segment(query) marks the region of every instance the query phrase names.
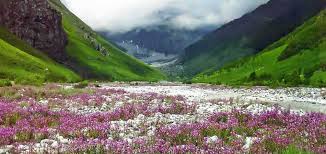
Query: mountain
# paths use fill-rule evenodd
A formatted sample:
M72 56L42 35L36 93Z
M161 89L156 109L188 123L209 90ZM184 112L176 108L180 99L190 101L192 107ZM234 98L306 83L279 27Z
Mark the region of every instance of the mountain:
M53 75L52 82L57 81L73 81L80 80L81 77L86 79L109 80L157 80L164 79L164 75L140 61L128 55L100 36L71 12L58 0L14 0L10 1L0 1L0 6L1 46L0 54L4 60L0 62L5 69L0 69L0 78L12 80L17 80L21 78L28 81L33 78L26 75L26 73L32 74L41 80L47 81Z
M157 52L169 54L177 54L181 52L184 48L200 39L203 35L209 32L210 28L205 28L197 30L176 29L168 26L152 26L150 27L140 28L124 33L118 33L114 34L106 33L109 38L116 42L130 41L131 40L136 44L141 47L156 51Z
M326 5L326 0L270 0L269 2L259 7L253 11L223 26L211 33L205 36L199 41L187 47L184 55L182 58L182 63L187 73L191 76L201 72L212 72L218 69L227 63L247 56L254 55L276 41L285 36L313 16L319 13Z
M207 27L195 30L178 29L168 26L159 25L157 26L151 26L143 28L139 28L126 32L122 33L118 33L100 32L105 36L110 39L111 39L120 46L127 49L127 53L136 57L150 64L155 62L168 60L175 59L177 55L183 52L184 48L193 43L197 41L204 35L208 33L212 29Z
M274 43L255 56L246 58L230 63L222 68L221 70L211 73L202 73L193 79L194 82L198 82L217 83L239 85L247 84L250 85L266 85L277 86L281 85L290 86L306 85L319 86L326 86L326 10L324 9L320 14L307 21L293 32Z

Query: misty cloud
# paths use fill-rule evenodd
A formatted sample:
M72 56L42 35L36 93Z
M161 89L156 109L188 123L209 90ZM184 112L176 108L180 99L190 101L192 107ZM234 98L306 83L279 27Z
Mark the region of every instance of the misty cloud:
M159 25L168 25L175 28L190 29L195 29L210 26L216 26L221 25L232 20L240 17L244 14L269 1L270 0L62 0L69 9L94 29L97 30L104 30L112 32L125 32L137 28Z

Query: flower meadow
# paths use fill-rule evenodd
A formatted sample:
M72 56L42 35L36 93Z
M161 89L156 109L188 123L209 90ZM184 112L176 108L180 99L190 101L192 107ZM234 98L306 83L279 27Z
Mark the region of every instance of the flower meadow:
M136 94L117 89L90 87L81 90L53 85L41 88L32 87L18 88L11 93L3 94L0 100L0 153L231 153L281 153L290 149L301 152L312 153L326 153L326 115L319 113L298 113L275 106L266 106L265 110L258 112L252 112L251 107L264 105L250 104L244 104L230 100L214 100L210 102L193 102L182 96L171 96L154 93L148 93ZM216 110L206 111L214 105Z

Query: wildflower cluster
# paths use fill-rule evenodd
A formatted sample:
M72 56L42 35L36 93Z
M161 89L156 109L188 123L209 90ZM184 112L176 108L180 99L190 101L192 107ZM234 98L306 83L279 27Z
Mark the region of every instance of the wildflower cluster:
M54 93L41 95L43 97L35 97L26 90L18 99L0 99L0 152L9 152L18 153L22 152L33 153L153 153L276 153L284 151L290 146L305 151L320 153L326 153L326 115L318 113L311 113L299 114L276 107L258 113L254 113L242 108L223 112L221 111L207 112L203 109L204 105L198 102L192 102L181 96L171 96L154 93L132 93L121 90L106 88L89 88L88 90L62 95ZM231 100L216 100L209 104L222 107L236 104Z

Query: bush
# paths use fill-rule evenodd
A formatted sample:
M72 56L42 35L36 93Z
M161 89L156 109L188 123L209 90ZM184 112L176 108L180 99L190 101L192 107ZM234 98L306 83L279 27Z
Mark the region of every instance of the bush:
M74 88L78 88L81 89L86 88L89 84L90 83L86 80L83 81L75 85Z
M11 81L7 79L0 79L0 87L3 87L12 86Z
M190 80L185 80L181 83L186 84L192 84L192 81Z
M36 75L31 75L33 76L19 77L15 79L15 83L17 83L23 85L30 85L41 86L45 81L44 76Z
M322 71L326 71L326 62L324 62L320 64L320 67Z
M257 79L257 77L256 72L252 72L249 76L248 79L249 81L253 81Z
M283 79L283 80L286 85L295 86L302 85L305 81L305 80L304 76L299 73L299 71L295 71L290 74L285 75Z
M272 75L267 73L264 73L258 76L259 81L260 80L272 80Z

